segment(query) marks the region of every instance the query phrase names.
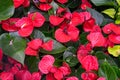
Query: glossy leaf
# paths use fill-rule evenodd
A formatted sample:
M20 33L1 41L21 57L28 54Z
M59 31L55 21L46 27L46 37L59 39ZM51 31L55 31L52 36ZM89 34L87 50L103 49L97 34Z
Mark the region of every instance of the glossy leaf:
M5 54L11 57L21 63L24 64L25 54L24 55L24 50L26 46L26 40L14 34L11 34L5 33L1 35L0 38L0 49L1 47L4 53Z
M3 1L5 0L0 0L0 20L5 20L11 17L14 13L14 12L15 8L14 10L13 0L7 0Z
M116 0L118 4L119 6L120 4L120 0Z
M45 36L40 30L34 29L34 30L32 34L33 38L37 38L44 39L45 37Z

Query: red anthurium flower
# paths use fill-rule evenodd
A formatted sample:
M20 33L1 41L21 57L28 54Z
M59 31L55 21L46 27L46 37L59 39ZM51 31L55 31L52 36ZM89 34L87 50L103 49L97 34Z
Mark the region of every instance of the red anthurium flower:
M111 33L108 37L110 41L116 44L120 44L120 35L112 34Z
M62 80L63 78L63 74L61 70L59 69L54 73L54 77L58 80Z
M74 41L78 40L79 34L79 30L75 27L71 25L67 26L68 27L65 26L64 28L60 28L55 31L55 37L57 41L58 39L58 41L63 43L66 42L70 41L70 40Z
M0 62L2 60L3 54L1 47L0 50Z
M85 32L87 32L92 31L95 24L95 19L92 18L90 19L84 22L86 23L83 24L83 28Z
M20 19L18 18L10 18L7 20L2 21L2 27L4 30L12 32L10 31L18 31L20 29L14 24Z
M101 32L90 32L92 33L88 34L87 38L91 43L93 48L94 47L97 46L95 47L100 47L105 45L106 40L102 34Z
M33 72L32 75L32 80L41 80L41 76L42 77L40 73L41 72Z
M46 76L46 80L56 80L53 73L48 73Z
M112 26L116 26L112 23L108 23L110 24L105 25L102 29L105 34L110 34L112 32L111 27Z
M70 20L72 16L73 15L69 12L66 12L63 17L66 19Z
M97 70L98 70L98 64L99 66L98 61L96 57L91 55L88 55L84 57L81 61L82 66L86 71Z
M106 78L104 77L100 77L96 80L106 80Z
M97 80L98 77L95 73L91 72L85 72L81 74L81 78L84 80Z
M73 11L71 20L70 24L76 26L83 23L84 21L84 15L80 15L78 12L74 12Z
M71 69L69 65L65 62L63 62L62 66L67 68L68 70L66 73L66 75L69 75L71 73Z
M49 3L53 1L51 0L38 0L41 2L47 3L48 2Z
M28 17L32 20L33 26L38 27L40 27L44 24L45 20L44 16L38 12L36 12L28 14Z
M120 35L120 26L118 26L114 24L111 26L111 29L115 34Z
M56 26L63 22L64 20L64 18L59 17L55 15L50 15L49 20L52 25Z
M30 0L24 0L23 5L22 3L23 7L29 7L30 5Z
M77 77L73 76L69 77L65 80L79 80Z
M23 4L24 0L13 0L14 4L14 7L17 8L21 5Z
M38 38L39 39L34 39L31 41L26 44L31 48L35 50L38 50L42 45L42 40Z
M25 54L28 55L35 56L39 55L38 54L37 55L38 51L33 49L28 46L25 50Z
M38 67L41 72L45 74L48 74L51 68L52 68L55 61L54 57L50 55L47 55L43 56L43 57L40 62L39 61Z
M58 14L60 14L66 11L67 9L66 8L58 7L57 11L55 12Z
M91 19L91 14L90 13L85 11L86 12L80 12L79 14L80 16L84 16L84 21L87 20Z
M60 3L63 4L68 2L68 0L56 0Z
M47 11L51 9L53 7L49 4L45 3L40 3L39 8L39 9L43 11Z
M91 9L92 5L87 1L89 0L82 0L82 4L80 5L81 9L86 10L87 7L90 7Z
M0 79L3 80L14 80L14 75L10 72L3 72L1 73L0 74Z
M18 71L15 75L16 80L31 80L32 77L30 72L27 70L22 70Z
M48 51L52 51L53 47L53 40L49 40L48 42L43 43L42 48Z

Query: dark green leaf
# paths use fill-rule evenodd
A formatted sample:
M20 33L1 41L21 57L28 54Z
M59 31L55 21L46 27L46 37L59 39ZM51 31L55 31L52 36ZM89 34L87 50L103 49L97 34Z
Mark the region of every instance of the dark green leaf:
M95 6L107 5L113 6L114 4L114 0L91 0L93 4L97 5Z
M45 37L45 36L40 30L34 29L34 30L32 34L33 38L39 38L44 39Z
M98 23L99 27L103 22L104 20L104 16L100 13L93 9L89 8L87 8L87 11L91 13L92 16L95 20L97 25Z
M13 0L7 0L3 1L5 0L0 0L0 20L5 20L11 17L14 13L14 9Z
M40 52L50 54L57 54L65 51L66 49L67 48L60 43L53 39L49 38L45 38L44 41L53 40L53 50L52 51L48 51L41 49Z
M118 77L119 79L120 77L120 70L117 66L113 66L113 68L116 73Z
M100 67L98 72L99 76L102 76L106 78L106 80L117 80L117 76L115 72L115 71L107 61L105 61Z
M69 0L68 4L66 5L70 8L74 8L80 5L80 0Z
M1 35L0 38L0 46L2 49L4 53L5 54L11 57L21 63L24 64L25 54L24 55L24 50L26 46L26 40L14 34L11 34L5 33Z

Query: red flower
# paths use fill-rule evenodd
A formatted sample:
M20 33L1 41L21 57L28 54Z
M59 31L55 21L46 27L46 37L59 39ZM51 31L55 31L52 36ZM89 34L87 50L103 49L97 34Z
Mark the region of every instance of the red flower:
M18 31L20 29L14 24L20 19L18 18L10 18L7 20L2 21L2 27L4 30L12 32L10 31Z
M45 3L40 3L39 8L40 10L47 11L51 9L53 7L49 4Z
M32 32L33 30L33 25L31 20L27 17L24 17L22 18L15 23L16 26L20 28L18 32L20 36L25 37L29 36Z
M48 51L52 51L53 47L53 40L49 40L48 42L44 43L43 42L42 48Z
M53 73L48 73L46 76L46 80L56 80Z
M81 61L82 66L86 71L97 70L98 70L98 61L96 57L91 55L88 55L84 57Z
M15 75L16 80L31 80L32 77L30 72L27 70L22 70L18 71Z
M66 8L58 7L57 11L55 12L58 14L60 14L66 11L67 9Z
M0 79L3 80L14 80L14 75L10 72L3 72L1 73L0 74Z
M39 55L38 54L37 55L38 51L33 49L28 46L25 50L25 54L28 55L35 56Z
M77 77L73 76L71 77L69 77L65 80L79 80Z
M59 17L55 15L50 15L49 20L52 25L56 26L63 22L64 20L64 18Z
M15 8L17 8L21 5L23 4L24 0L13 0Z
M120 35L120 26L118 26L114 24L111 26L110 26L112 31L116 34L119 35ZM112 23L111 22L111 24L112 24Z
M1 47L0 50L0 62L2 60L3 54Z
M60 3L63 4L68 2L68 0L56 0Z
M82 4L79 6L84 10L86 10L87 7L90 7L91 9L92 5L87 1L89 0L82 0Z
M49 55L47 55L43 56L43 57L40 62L39 61L38 67L41 72L45 74L48 74L50 70L53 66L55 60L53 56Z
M94 47L97 46L95 47L100 47L105 45L106 40L102 34L101 32L89 32L91 33L87 35L87 39L91 42L93 48Z
M85 72L81 74L81 78L84 80L97 80L97 75L95 73L91 72Z
M104 77L100 77L96 80L106 80L106 78Z
M25 7L29 7L30 5L30 0L24 0L23 4L21 4Z
M40 73L41 72L33 72L32 75L32 80L41 80L41 76L42 77Z
M54 77L58 80L62 80L64 76L63 75L62 71L60 69L56 69L58 70L54 73Z
M49 3L53 1L51 0L39 0L39 1L45 3Z
M92 18L90 13L86 11L84 12L80 12L79 14L80 16L84 16L84 21L87 20L91 19Z
M102 30L104 30L102 31L106 34L110 34L112 32L111 27L112 26L116 26L112 23L108 23L110 24L105 25Z
M33 26L38 27L40 27L44 24L45 20L44 16L38 12L36 12L28 14L28 17L32 20Z
M116 44L120 44L120 35L112 34L111 33L108 37L110 41Z
M79 30L75 27L71 25L67 25L69 26L63 26L63 28L60 28L55 31L55 37L57 41L58 39L58 41L63 43L67 42L71 40L74 41L78 40L79 36Z

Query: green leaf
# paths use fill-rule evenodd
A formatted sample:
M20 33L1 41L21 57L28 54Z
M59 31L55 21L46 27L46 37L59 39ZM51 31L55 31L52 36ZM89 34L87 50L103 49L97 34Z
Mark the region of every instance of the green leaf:
M0 0L0 20L5 20L11 17L14 13L14 12L15 8L14 10L13 0L7 0L3 1L5 0Z
M103 22L104 20L104 16L100 13L93 9L89 8L87 8L88 12L90 12L93 18L95 19L97 25L98 23L99 27Z
M111 9L107 9L101 12L104 13L111 17L112 18L114 18L116 12L114 8L109 8Z
M44 41L53 40L53 50L52 51L48 51L41 49L40 52L50 54L57 54L65 51L66 49L66 47L62 45L62 44L55 40L50 38L45 38Z
M116 0L118 4L119 6L120 4L120 0Z
M45 37L45 36L40 30L36 29L35 28L32 34L33 38L39 38L44 39Z
M111 67L113 68L116 73L119 79L120 77L120 69L116 66Z
M106 78L106 80L117 80L117 76L114 69L113 69L109 63L105 61L100 67L98 71L99 76L102 76Z
M95 6L107 5L113 6L114 5L114 1L112 0L91 0L93 4L97 5Z
M80 0L69 0L67 6L70 8L74 8L80 5Z
M11 34L5 33L1 35L0 38L0 49L1 47L4 53L5 54L11 57L21 63L24 64L25 54L24 55L24 50L26 46L26 40L14 34Z

